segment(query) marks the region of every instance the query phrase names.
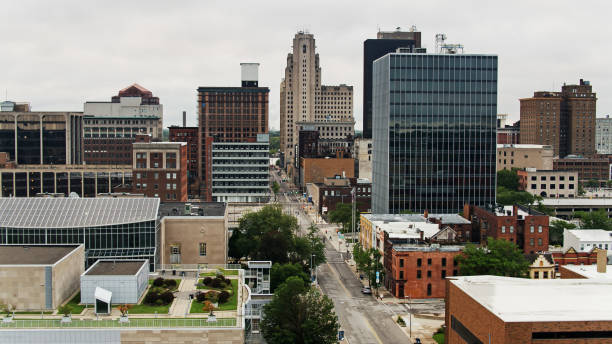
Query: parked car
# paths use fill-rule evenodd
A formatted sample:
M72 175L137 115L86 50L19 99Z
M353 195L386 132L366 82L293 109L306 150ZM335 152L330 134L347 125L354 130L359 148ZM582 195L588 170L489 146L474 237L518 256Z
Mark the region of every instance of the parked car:
M366 286L367 287L363 287L361 290L362 293L365 294L371 295L372 293L372 292L371 288Z

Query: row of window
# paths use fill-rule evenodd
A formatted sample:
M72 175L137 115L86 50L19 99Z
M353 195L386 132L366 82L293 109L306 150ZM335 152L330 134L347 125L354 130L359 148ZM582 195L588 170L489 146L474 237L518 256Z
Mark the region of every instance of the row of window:
M447 278L447 274L446 270L441 270L441 274L440 275L441 279ZM421 270L417 270L416 273L416 279L422 279L422 274ZM404 271L400 270L399 273L399 279L402 280L404 279ZM427 273L427 278L432 278L432 271L428 270ZM453 272L452 276L457 276L459 272L455 269Z
M540 176L540 180L542 181L546 181L547 180L547 176ZM550 177L549 179L550 181L554 181L556 180L556 176L548 176ZM537 176L531 176L531 180L534 181L538 180L537 179ZM559 180L562 181L566 180L565 179L565 176L559 176ZM568 176L569 181L573 181L574 180L574 176Z
M540 189L547 189L547 184L540 184ZM549 184L549 189L556 189L556 184ZM537 189L537 184L531 184L531 186L530 186L532 190ZM569 189L573 189L575 188L575 184L569 184L568 187ZM559 184L559 189L565 189L565 184Z
M447 258L441 258L441 266L445 267L447 264ZM417 267L421 267L422 265L422 260L421 258L417 258ZM400 268L404 267L404 259L399 259L399 266ZM432 258L428 258L427 261L427 265L430 266L431 266L433 261ZM457 262L455 261L453 261L453 266L457 266Z

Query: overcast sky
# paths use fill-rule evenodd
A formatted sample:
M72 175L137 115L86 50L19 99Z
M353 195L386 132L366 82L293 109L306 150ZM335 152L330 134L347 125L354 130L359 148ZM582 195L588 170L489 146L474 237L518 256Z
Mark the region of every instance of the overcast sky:
M209 0L195 1L26 1L3 1L0 22L2 42L0 88L3 100L7 92L9 100L30 102L34 111L55 110L82 111L84 101L107 101L122 88L136 82L151 90L164 104L164 126L180 123L183 109L188 112L188 125L196 125L197 86L240 86L240 62L260 62L260 86L270 87L270 127L279 129L279 87L294 34L303 28L314 34L322 68L322 83L329 85L344 83L354 86L354 111L358 130L362 128L362 80L363 40L375 37L377 31L415 25L422 34L423 46L433 50L435 33L447 33L449 43L463 43L466 53L486 53L499 55L498 113L509 113L514 121L519 117L519 98L531 96L534 90L558 90L564 82L576 84L581 77L590 81L598 95L597 114L601 116L610 113L612 106L611 61L612 51L612 27L609 16L612 6L609 1L407 1L213 1Z

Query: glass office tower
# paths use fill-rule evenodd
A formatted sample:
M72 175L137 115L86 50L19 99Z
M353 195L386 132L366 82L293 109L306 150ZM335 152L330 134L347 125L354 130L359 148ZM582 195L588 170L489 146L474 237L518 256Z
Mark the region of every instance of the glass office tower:
M396 53L390 53L374 61L373 97L373 169L372 209L374 213L399 213L403 211L439 213L459 213L466 203L482 206L495 203L496 170L495 165L497 96L497 56L487 55Z

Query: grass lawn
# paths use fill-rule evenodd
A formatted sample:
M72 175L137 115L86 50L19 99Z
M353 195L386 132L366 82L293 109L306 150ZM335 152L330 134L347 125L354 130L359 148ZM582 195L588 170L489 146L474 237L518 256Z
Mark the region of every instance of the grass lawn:
M239 271L240 270L233 270L219 269L220 272L225 276L237 276ZM213 277L217 275L217 272L207 272L206 273L202 273L201 272L200 277Z
M137 304L139 305L134 305L128 310L128 314L155 314L156 311L157 313L158 314L168 314L171 304L170 304L163 306L154 306L143 304Z
M20 312L15 312L16 315L39 315L42 313L39 311L24 311ZM54 313L51 311L44 311L43 314L48 315Z
M80 292L79 292L66 304L71 307L71 313L77 315L81 313L86 307L85 305L79 305L81 297L80 296Z
M237 310L238 286L238 280L231 280L233 293L231 295L229 299L226 303L220 305L215 309L220 311L229 310ZM191 303L190 313L204 313L202 309L204 305L203 303L199 302L195 299Z
M444 333L438 333L433 335L433 339L439 344L444 344Z

